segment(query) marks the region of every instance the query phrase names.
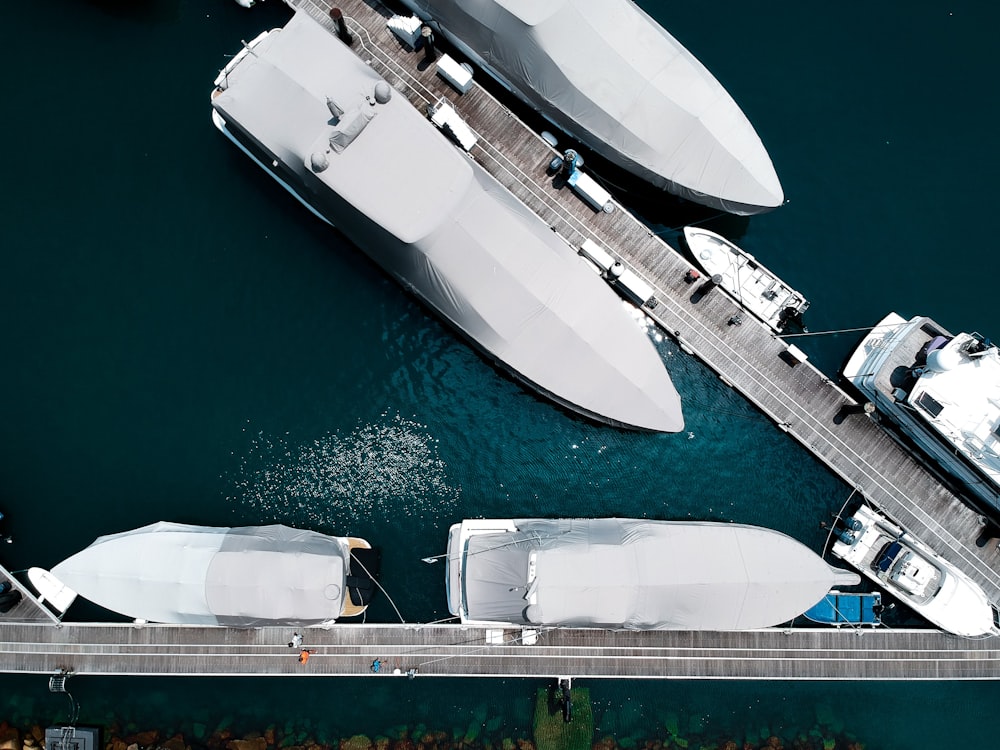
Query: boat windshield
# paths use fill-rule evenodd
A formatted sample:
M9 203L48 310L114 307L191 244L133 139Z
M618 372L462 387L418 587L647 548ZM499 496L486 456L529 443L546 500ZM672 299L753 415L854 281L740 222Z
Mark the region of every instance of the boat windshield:
M872 566L873 569L883 573L887 572L902 549L902 545L896 540L887 544L876 558Z

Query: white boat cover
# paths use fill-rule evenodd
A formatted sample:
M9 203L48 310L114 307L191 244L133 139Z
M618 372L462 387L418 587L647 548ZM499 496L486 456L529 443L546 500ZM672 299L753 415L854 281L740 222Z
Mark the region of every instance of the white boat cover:
M462 153L402 96L309 15L300 10L283 29L273 32L226 77L225 90L212 100L233 136L253 146L297 194L493 360L541 392L573 410L616 425L667 432L683 429L680 401L657 351L605 282L566 243L475 162ZM333 119L327 101L334 101L346 114ZM345 122L351 126L350 143L340 149ZM359 131L358 110L367 113ZM328 145L335 138L340 152Z
M798 541L773 530L735 524L613 519L518 519L516 532L471 535L462 556L463 587L469 620L552 626L621 628L627 629L742 630L773 626L790 621L820 601L836 585L856 585L861 579L853 572L834 568ZM534 557L535 581L528 583L529 555Z
M785 198L771 160L752 125L725 89L690 52L630 0L402 0L420 17L433 20L450 41L553 123L611 161L661 188L693 201L738 214L760 213L780 206Z
M311 625L340 617L347 594L346 581L350 566L349 540L280 525L226 528L159 522L138 529L100 537L87 548L55 566L51 571L59 580L90 601L119 614L152 622L243 627L274 625Z

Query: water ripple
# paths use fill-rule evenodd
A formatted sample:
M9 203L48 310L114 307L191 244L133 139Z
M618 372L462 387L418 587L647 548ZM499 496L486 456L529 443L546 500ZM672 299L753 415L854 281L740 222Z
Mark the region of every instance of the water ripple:
M313 526L340 526L346 521L390 519L400 514L425 519L450 517L461 495L461 489L448 483L446 463L438 456L437 440L428 434L426 426L396 414L382 413L380 422L361 425L345 437L332 433L299 445L290 444L287 438L257 434L240 460L238 472L231 479L232 489L228 500L256 510L259 515L290 523Z

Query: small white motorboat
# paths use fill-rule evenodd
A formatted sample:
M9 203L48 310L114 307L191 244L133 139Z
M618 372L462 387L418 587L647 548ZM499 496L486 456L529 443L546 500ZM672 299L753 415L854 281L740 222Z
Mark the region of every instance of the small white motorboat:
M77 597L77 593L54 576L50 571L37 567L30 567L27 572L28 580L37 592L39 603L47 603L61 615L67 610Z
M780 334L790 324L802 327L801 316L809 306L809 302L798 292L789 287L751 255L720 235L705 229L689 226L684 229L685 238L696 263L742 306Z
M960 570L896 524L867 505L862 505L846 521L831 549L833 555L849 563L942 630L961 636L975 637L1000 635L1000 614L987 598L981 587Z

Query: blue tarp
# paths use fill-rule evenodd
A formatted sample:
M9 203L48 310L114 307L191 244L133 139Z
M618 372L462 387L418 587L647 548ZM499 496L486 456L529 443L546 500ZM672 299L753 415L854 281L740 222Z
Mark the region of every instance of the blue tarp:
M880 618L877 610L881 610L881 597L880 593L862 594L856 594L832 592L806 612L804 616L808 619L815 622L838 625L849 624L858 625L862 624L875 625L880 623Z

